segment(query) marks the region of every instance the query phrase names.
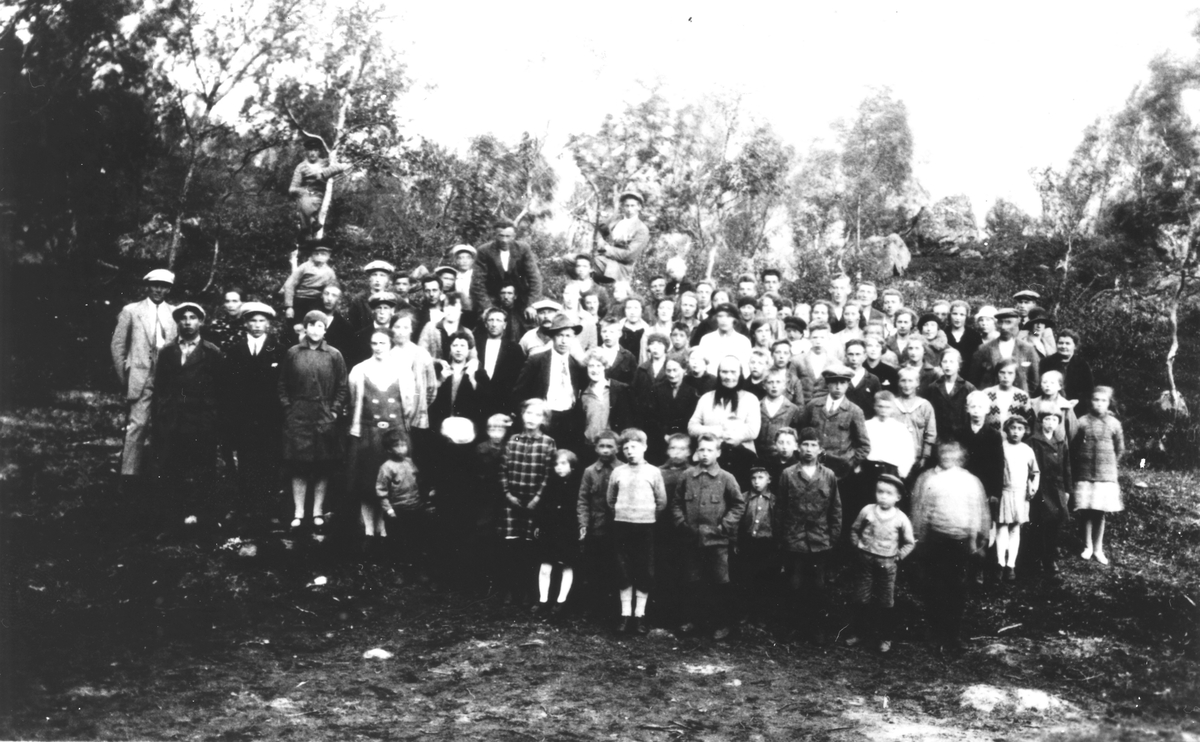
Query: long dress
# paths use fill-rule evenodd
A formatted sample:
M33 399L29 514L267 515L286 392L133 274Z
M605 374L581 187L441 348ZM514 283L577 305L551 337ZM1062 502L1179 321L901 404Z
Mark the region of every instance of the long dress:
M303 342L289 349L279 380L279 397L285 410L283 434L283 459L290 463L330 463L340 460L342 455L341 436L337 424L337 418L346 404L348 394L346 366L342 354L323 340L314 347Z
M371 358L355 366L350 375L353 409L356 417L352 425L348 468L350 495L365 503L376 501L375 484L379 469L387 457L383 442L384 435L393 429L400 429L408 441L408 433L398 374L390 373L394 368L371 369L373 373L368 374L369 363L384 367L386 363ZM387 375L392 377L384 387L383 380Z

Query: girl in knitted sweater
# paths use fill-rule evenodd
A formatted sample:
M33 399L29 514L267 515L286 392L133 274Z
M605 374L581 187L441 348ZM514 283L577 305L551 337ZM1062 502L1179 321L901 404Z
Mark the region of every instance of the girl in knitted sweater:
M1120 421L1109 413L1113 391L1111 387L1099 386L1092 393L1091 412L1080 420L1073 467L1075 477L1074 498L1074 509L1084 517L1084 534L1085 548L1081 556L1085 561L1093 557L1102 564L1108 564L1103 547L1106 514L1124 510L1118 482L1118 462L1124 451L1123 429Z

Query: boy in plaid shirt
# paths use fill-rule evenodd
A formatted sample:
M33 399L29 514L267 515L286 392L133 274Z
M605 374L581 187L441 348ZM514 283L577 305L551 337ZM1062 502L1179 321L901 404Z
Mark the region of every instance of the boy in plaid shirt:
M544 399L527 399L522 406L523 432L512 436L506 445L503 459L502 482L506 502L504 526L505 548L507 556L506 572L509 581L505 602L527 603L532 601L533 579L532 547L533 537L532 513L538 504L553 466L557 447L554 440L540 431L547 415Z

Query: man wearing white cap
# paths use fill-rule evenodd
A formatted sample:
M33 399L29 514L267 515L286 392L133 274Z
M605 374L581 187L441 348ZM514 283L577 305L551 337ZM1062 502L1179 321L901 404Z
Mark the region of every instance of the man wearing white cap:
M450 249L451 256L456 272L454 290L462 297L464 326L474 328L478 319L480 307L476 307L472 301L471 292L477 253L476 249L468 244L459 244Z
M144 450L149 432L154 369L159 350L175 340L177 333L176 324L172 316L173 306L164 301L174 282L174 274L168 270L156 269L143 276L148 296L142 301L127 305L121 310L111 343L112 357L117 374L124 388L129 410L121 472L125 476L136 476L143 473Z
M597 282L613 284L613 299L622 302L628 295L636 263L649 245L650 235L649 230L639 216L645 201L637 191L627 190L619 195L620 216L612 220L600 230L601 239L595 250L594 260Z
M390 290L392 280L396 270L392 264L383 260L373 260L363 267L363 272L366 276L368 286L366 291L358 295L353 299L346 318L349 322L352 332L359 332L372 325L373 312L368 300L375 295Z

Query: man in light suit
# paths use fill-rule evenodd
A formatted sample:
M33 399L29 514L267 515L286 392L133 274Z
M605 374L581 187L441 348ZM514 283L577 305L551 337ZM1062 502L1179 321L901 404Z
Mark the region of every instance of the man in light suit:
M972 376L971 381L979 390L998 384L997 371L1002 362L1010 358L1017 362L1015 386L1029 393L1038 390L1040 381L1039 356L1033 346L1017 337L1020 321L1016 309L1006 308L997 311L995 315L999 337L985 343L978 348L970 365Z
M617 301L622 301L628 296L636 265L638 261L649 245L650 237L649 229L639 217L644 203L643 197L637 191L627 190L619 195L620 216L603 225L600 231L600 240L595 249L593 260L595 268L595 280L601 283L613 283L613 298Z
M125 476L137 476L144 473L144 450L148 440L155 366L159 350L174 341L177 335L177 325L172 315L174 307L164 301L174 282L174 274L168 270L159 269L149 272L143 279L147 292L147 299L127 305L121 310L111 343L111 352L117 376L124 387L129 410L121 472Z

